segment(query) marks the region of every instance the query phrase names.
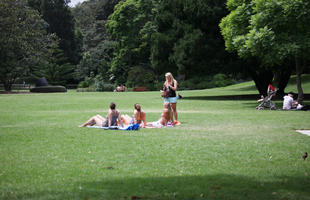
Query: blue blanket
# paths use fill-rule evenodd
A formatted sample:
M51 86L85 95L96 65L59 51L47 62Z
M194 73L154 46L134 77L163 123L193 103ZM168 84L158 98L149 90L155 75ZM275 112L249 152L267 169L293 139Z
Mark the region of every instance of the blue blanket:
M140 128L138 123L136 124L132 124L124 127L116 126L105 127L99 126L86 126L89 128L102 128L106 130L128 130L126 131L133 130L139 130L139 128Z

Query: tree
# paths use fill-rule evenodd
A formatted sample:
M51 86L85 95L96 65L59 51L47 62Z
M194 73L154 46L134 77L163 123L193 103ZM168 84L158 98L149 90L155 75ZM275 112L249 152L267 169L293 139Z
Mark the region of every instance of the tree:
M297 78L298 100L300 104L303 99L303 91L301 85L301 74L307 62L310 49L310 28L310 2L299 0L285 1L287 0L249 0L245 1L233 0L228 0L227 7L231 11L229 15L223 19L221 23L222 33L225 39L225 43L228 50L237 51L240 57L248 58L254 56L260 59L264 66L271 66L278 67L285 61L294 61Z
M37 80L38 78L45 77L50 85L65 85L71 82L73 78L74 66L68 62L66 57L64 55L63 51L59 48L57 43L56 42L48 48L48 57L42 62L36 64L32 69L31 76Z
M53 42L53 37L46 34L45 29L48 25L40 16L36 10L29 8L24 0L1 0L0 3L0 80L4 85L6 91L10 91L13 83L17 80L22 79L27 76L30 70L30 66L36 61L38 57L44 57L47 52L46 49Z
M59 45L60 49L62 49L69 62L74 65L78 64L81 58L81 49L80 47L82 43L80 36L78 31L75 31L74 19L70 9L69 8L68 3L71 1L67 0L56 0L52 1L48 0L42 0L40 6L40 11L44 19L49 25L47 29L49 33L54 33L60 38ZM30 1L36 1L32 0Z
M152 19L152 15L153 3L156 1L144 0L129 0L125 1L122 1L117 4L112 15L110 15L109 19L106 25L108 33L110 34L111 38L117 42L116 46L114 50L114 58L111 66L111 70L115 77L116 82L123 84L125 83L127 79L128 73L132 67L137 66L142 66L150 68L150 37L148 36L149 30L153 27L149 24Z
M203 75L213 75L217 73L226 73L227 69L234 68L237 58L234 54L229 55L225 50L224 46L224 42L220 33L218 25L220 21L227 13L225 6L225 0L214 1L196 0L172 0L168 1L160 1L157 7L157 11L154 20L154 24L158 31L152 37L151 60L153 66L157 69L158 73L163 73L167 70L183 76L187 79Z
M76 20L76 25L81 31L84 36L83 39L84 43L83 44L84 53L81 61L77 68L77 73L80 80L82 80L86 77L95 76L99 75L105 82L109 82L111 77L110 68L110 63L112 59L115 42L111 41L105 27L105 25L109 15L114 12L114 6L121 0L90 0L92 1L87 1L73 8L73 13Z
M77 67L76 71L78 76L78 79L82 80L86 77L90 77L100 75L101 78L106 82L110 82L112 75L110 72L110 64L112 59L112 55L114 46L114 42L109 41L105 41L100 44L97 48L94 48L88 51L84 52L83 57L80 63Z

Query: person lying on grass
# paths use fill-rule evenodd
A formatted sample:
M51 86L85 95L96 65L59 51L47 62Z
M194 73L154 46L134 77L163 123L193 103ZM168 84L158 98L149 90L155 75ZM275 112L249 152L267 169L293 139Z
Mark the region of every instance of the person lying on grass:
M125 125L134 124L138 123L140 127L141 128L145 128L146 124L146 116L145 112L141 109L141 106L137 103L135 104L134 105L134 113L133 117L130 117L130 116L126 114L121 116L122 121Z
M87 121L83 124L78 127L94 126L93 125L105 127L116 126L119 124L123 127L123 123L122 123L120 111L116 109L116 104L113 102L111 102L109 108L110 106L107 117L105 118L99 115L96 115L92 117Z
M161 128L167 126L168 121L171 121L173 116L172 115L172 111L171 104L169 102L165 102L164 104L164 108L162 114L161 113L161 118L157 121L153 122L149 122L145 125L147 125L147 127L152 128Z

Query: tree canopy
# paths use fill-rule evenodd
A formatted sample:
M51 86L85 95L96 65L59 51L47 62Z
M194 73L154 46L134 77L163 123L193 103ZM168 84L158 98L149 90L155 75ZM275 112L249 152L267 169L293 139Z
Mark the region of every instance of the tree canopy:
M27 6L27 2L22 0L1 0L0 5L0 79L4 84L5 90L10 91L13 83L19 79L25 80L25 79L29 74L32 64L36 63L38 59L45 57L47 54L47 49L53 42L53 36L46 33L46 27L49 25L42 19L37 11Z
M308 65L309 61L308 57L310 44L309 34L310 12L310 3L302 0L217 0L171 0L167 1L157 0L88 0L71 9L68 4L71 0L28 0L14 1L2 0L0 4L1 8L0 30L1 38L1 82L6 84L6 89L10 89L9 85L24 76L28 80L32 77L46 76L49 82L55 84L67 84L90 80L110 84L125 84L130 87L146 85L151 89L156 89L164 78L163 74L170 70L178 80L182 88L205 88L220 84L211 83L229 78L231 83L237 77L252 77L260 94L266 94L268 84L272 82L279 88L278 93L282 95L292 72L296 71L299 96L300 103L303 98L303 92L301 86L301 75Z
M239 56L245 58L254 56L260 59L264 66L277 66L288 60L294 60L298 79L298 84L299 101L302 101L303 93L300 82L300 76L308 58L310 47L310 31L309 27L310 23L310 3L300 0L294 0L290 1L282 0L249 0L245 1L233 0L228 0L227 6L230 11L229 15L223 19L220 25L222 29L222 33L225 39L226 48L231 51L237 51Z

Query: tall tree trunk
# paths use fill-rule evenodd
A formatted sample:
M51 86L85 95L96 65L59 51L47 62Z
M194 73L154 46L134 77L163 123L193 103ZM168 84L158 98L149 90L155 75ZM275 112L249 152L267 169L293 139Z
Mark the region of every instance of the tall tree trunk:
M245 66L244 66L247 73L249 73L249 74L253 80L258 91L260 95L262 95L266 96L267 94L268 85L273 82L272 81L274 76L274 74L272 71L261 67L261 63L256 57L252 57L247 59L246 62Z
M279 96L283 96L285 94L284 91L289 81L291 75L292 69L292 67L291 66L287 66L286 68L280 70L275 73L274 83L275 83L278 89L277 94Z
M268 85L272 82L274 76L272 71L270 70L263 70L257 71L251 70L250 73L251 76L260 95L262 95L266 96L267 94Z
M5 81L4 83L4 87L5 91L9 92L10 91L12 90L12 83L8 82L10 81Z
M301 76L303 72L303 64L301 62L301 58L296 55L295 57L296 71L296 81L298 93L298 97L297 100L299 104L302 104L304 97L304 95L301 83Z

